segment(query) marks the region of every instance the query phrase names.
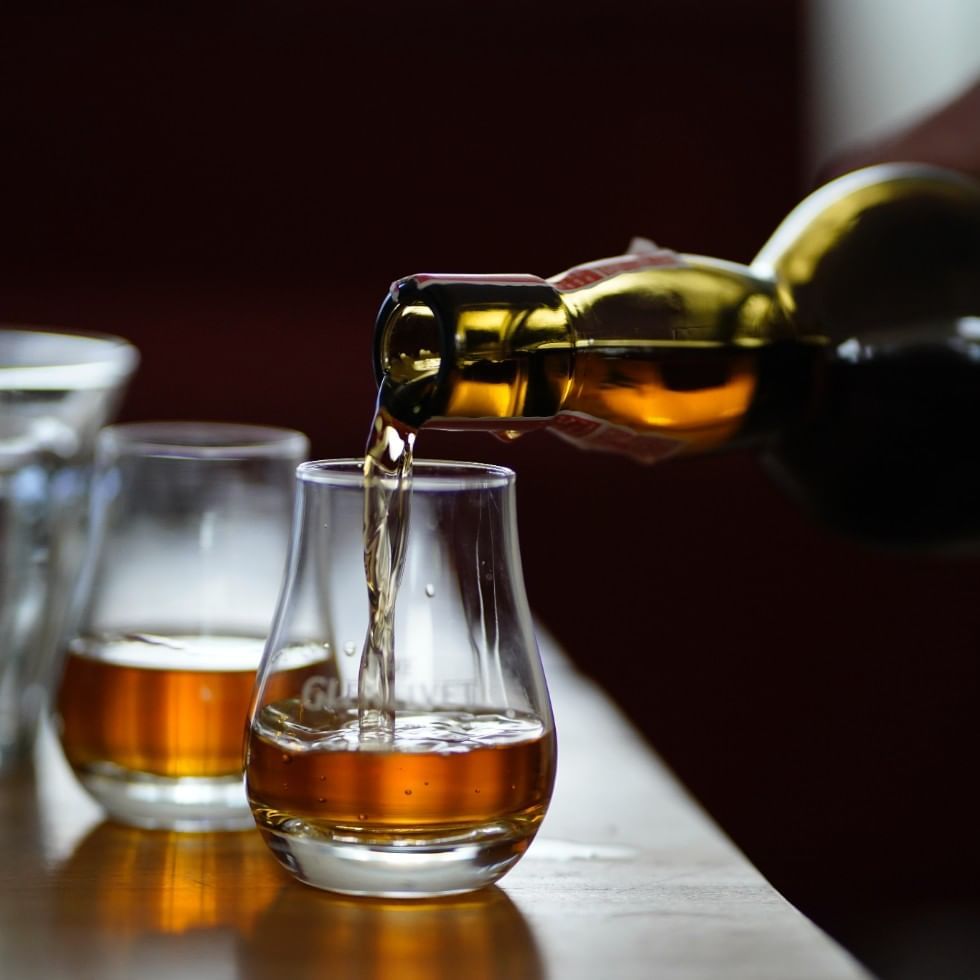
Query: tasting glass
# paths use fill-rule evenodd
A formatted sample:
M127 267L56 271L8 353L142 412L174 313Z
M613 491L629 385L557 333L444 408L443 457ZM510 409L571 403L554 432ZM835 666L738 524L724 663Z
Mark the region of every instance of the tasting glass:
M10 768L22 758L33 739L35 710L31 679L48 593L48 581L51 546L46 508L47 494L54 459L46 447L45 425L21 419L0 416L0 772Z
M12 522L4 532L9 542L30 540L30 555L22 551L10 573L15 580L5 587L4 621L17 636L6 635L2 656L9 667L17 659L15 682L13 668L5 670L8 686L0 700L5 701L7 725L1 766L18 759L32 744L38 720L48 705L50 690L56 678L59 652L70 627L68 620L70 598L81 567L86 541L85 514L97 431L111 419L139 360L136 349L123 339L110 335L2 326L0 330L0 414L8 436L12 427L30 428L43 457L43 471L32 465L18 475L4 474L5 518Z
M246 743L246 784L255 820L272 851L287 870L309 885L347 894L410 898L466 892L494 882L517 862L535 835L550 800L556 764L554 723L525 593L518 546L513 473L501 467L449 462L415 462L412 478L407 544L394 622L394 736L385 741L359 729L358 674L369 609L364 568L364 482L360 460L307 462L298 468L297 513L283 592L258 677Z
M309 451L306 437L292 430L221 423L154 422L111 426L98 439L91 503L91 538L78 593L77 628L67 647L55 718L65 755L82 785L117 821L148 827L182 830L231 829L251 825L241 774L242 737L255 674L274 611L288 546L295 466Z

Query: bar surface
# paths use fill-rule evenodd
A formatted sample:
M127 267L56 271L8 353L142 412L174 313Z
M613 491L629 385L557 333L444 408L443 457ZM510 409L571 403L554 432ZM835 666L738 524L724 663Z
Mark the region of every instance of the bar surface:
M754 980L842 980L869 976L853 959L777 893L689 798L616 707L543 637L542 643L559 729L559 773L554 802L540 834L522 862L496 887L460 898L415 902L350 899L318 892L290 879L268 854L257 833L187 834L142 831L110 824L74 781L50 732L41 733L35 770L9 776L0 786L0 973L18 978L140 978L200 977L209 980L272 978L503 978L519 980L750 978Z

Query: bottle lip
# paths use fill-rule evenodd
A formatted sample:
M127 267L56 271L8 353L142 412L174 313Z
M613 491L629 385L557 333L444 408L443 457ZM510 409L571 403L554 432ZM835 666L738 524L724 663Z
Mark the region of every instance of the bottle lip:
M396 419L415 428L443 414L452 384L451 377L465 358L497 360L511 355L509 330L499 334L499 350L492 354L480 348L483 340L471 341L467 331L459 328L459 315L462 310L489 309L529 310L543 306L560 309L562 304L559 292L553 284L536 276L523 274L433 274L421 273L398 280L392 284L377 316L374 337L374 362L376 381L389 386L390 397L384 407ZM427 309L431 321L420 335L410 327L406 335L401 333L403 312L416 307ZM415 350L426 367L401 378L390 367L398 357ZM396 336L411 342L404 345L395 342ZM475 330L473 335L479 339L484 331Z
M438 350L439 366L422 390L416 392L411 403L411 415L404 416L398 399L387 405L388 410L402 421L414 427L427 420L433 413L437 395L452 365L452 353L454 346L454 333L451 325L452 319L442 307L439 290L425 289L415 276L393 282L379 310L376 320L373 356L376 381L380 384L385 380L392 326L396 313L403 305L418 303L428 308L433 315Z
M513 470L499 465L464 461L418 459L413 462L411 478L412 492L452 492L504 488L514 484L516 476ZM296 472L298 482L333 487L364 489L363 458L345 458L308 461L299 465Z

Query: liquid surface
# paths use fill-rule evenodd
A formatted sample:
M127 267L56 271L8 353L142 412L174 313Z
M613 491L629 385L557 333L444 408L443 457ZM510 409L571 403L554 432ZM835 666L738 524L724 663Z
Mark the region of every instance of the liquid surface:
M57 705L63 747L70 763L79 769L98 765L174 778L228 776L241 772L243 729L264 640L254 637L224 636L175 636L156 633L132 633L125 636L80 638L69 647ZM284 650L285 664L268 679L273 691L290 691L309 674L324 675L324 648L310 644Z
M540 821L553 783L555 758L553 734L534 716L460 711L399 712L390 744L365 743L359 736L356 708L310 712L295 698L264 707L253 724L247 747L249 797L261 823L275 825L297 817L323 830L374 828L380 831L437 830L510 818Z

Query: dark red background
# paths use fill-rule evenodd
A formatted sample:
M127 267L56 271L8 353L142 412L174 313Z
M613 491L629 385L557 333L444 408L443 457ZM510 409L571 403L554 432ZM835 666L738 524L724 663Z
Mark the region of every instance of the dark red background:
M123 417L240 419L296 426L310 433L318 456L356 455L362 450L374 395L370 350L374 312L392 278L419 270L550 272L622 249L633 234L644 234L679 249L747 260L808 186L801 160L802 15L797 2L655 2L459 4L434 0L378 3L225 5L165 9L106 4L73 14L4 14L0 26L0 318L116 332L134 340L145 357ZM532 603L578 664L610 690L698 798L778 887L886 975L918 977L940 952L961 967L976 951L960 923L976 912L980 866L976 784L980 573L976 563L873 554L806 523L746 455L718 456L649 469L621 460L578 453L542 433L508 446L485 436L424 433L420 454L491 459L518 469L525 574Z

